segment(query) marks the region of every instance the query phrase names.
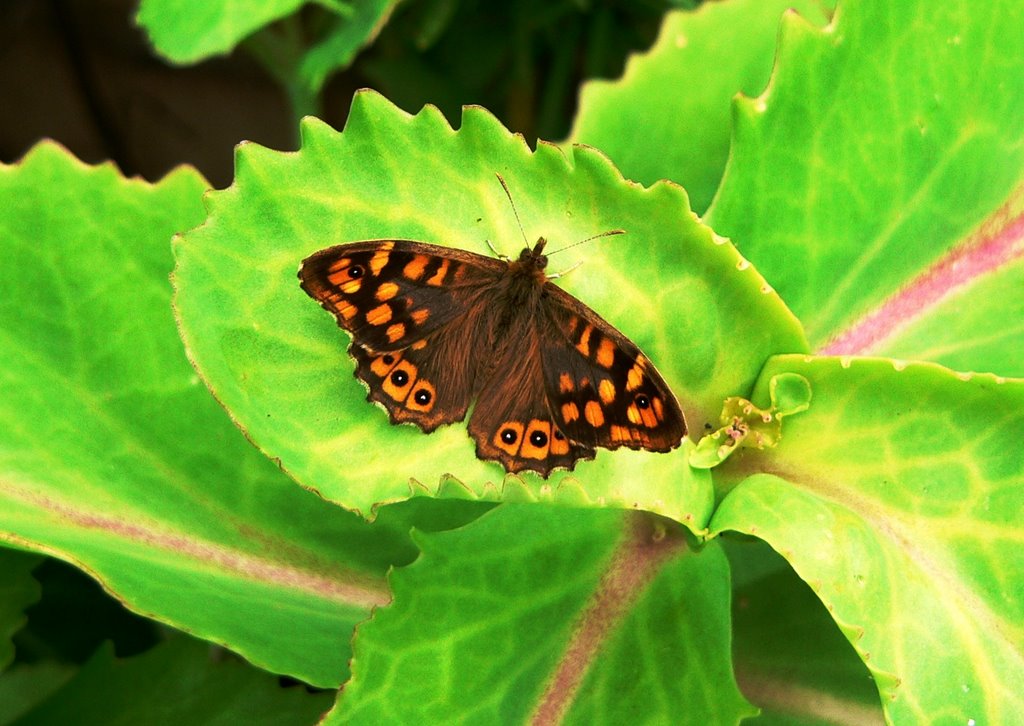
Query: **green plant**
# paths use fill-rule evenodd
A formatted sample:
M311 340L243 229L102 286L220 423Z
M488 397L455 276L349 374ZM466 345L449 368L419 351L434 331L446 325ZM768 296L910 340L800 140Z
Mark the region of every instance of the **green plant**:
M51 142L0 171L1 302L0 499L0 594L0 666L13 659L9 641L33 592L34 551L61 557L90 573L134 611L237 652L258 668L341 693L325 722L734 722L749 716L779 722L1010 723L1024 710L1022 515L1024 511L1024 296L1022 9L1015 3L849 0L830 21L813 2L785 15L768 91L728 105L738 88L755 95L768 79L779 13L793 2L732 1L668 15L654 48L630 62L622 79L584 87L571 139L586 145L531 149L482 108L466 108L457 131L432 107L410 117L375 92L358 94L343 133L307 118L298 153L239 146L234 185L211 193L193 170L180 169L155 185L123 179L111 166L84 167ZM566 244L618 226L628 234L574 249L585 265L560 282L630 336L654 359L684 405L693 438L670 455L603 451L569 475L508 477L476 459L462 424L429 435L389 425L350 374L345 335L299 290L294 272L302 257L331 243L390 236L514 254L523 241L494 172L509 181L527 235ZM256 669L202 664L203 650L173 638L122 666L121 678L161 663L249 693L232 704L205 690L190 716L221 707L226 721L250 717L256 701L265 720L307 721L330 704L329 695L276 691ZM34 712L37 719L87 713L109 720L103 685L120 681L103 651L78 672L37 675L47 685L74 678ZM23 693L36 674L22 663L0 676L0 694ZM117 708L158 721L143 691ZM33 713L29 696L7 711ZM255 446L240 437L213 397Z

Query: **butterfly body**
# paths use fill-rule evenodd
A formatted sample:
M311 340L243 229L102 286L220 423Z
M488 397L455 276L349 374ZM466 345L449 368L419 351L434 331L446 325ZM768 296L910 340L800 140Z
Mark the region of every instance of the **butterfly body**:
M392 423L412 423L425 432L465 418L471 404L476 401L468 426L480 459L500 461L508 471L533 470L546 477L556 467L572 469L577 460L594 458L596 448L626 447L666 452L679 444L686 430L679 404L658 372L634 344L594 312L549 280L543 238L512 260L491 258L460 250L406 240L374 240L340 245L317 252L303 262L299 275L303 289L336 317L339 326L353 334L349 350L358 365L354 374L368 386L368 399L384 406Z

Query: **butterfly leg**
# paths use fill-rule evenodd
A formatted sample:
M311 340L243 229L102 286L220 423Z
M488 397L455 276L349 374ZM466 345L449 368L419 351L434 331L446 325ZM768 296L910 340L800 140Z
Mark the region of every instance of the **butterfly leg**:
M547 279L550 280L556 279L564 276L573 271L577 269L583 264L584 260L581 259L576 263L565 270L553 274L547 275Z
M494 255L499 259L505 262L510 261L510 257L506 255L500 253L489 239L485 240L487 245Z

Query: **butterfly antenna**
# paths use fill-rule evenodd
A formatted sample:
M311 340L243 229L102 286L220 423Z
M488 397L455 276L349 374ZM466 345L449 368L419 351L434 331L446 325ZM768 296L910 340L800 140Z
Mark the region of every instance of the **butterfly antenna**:
M621 229L614 229L589 237L585 239L550 252L546 253L548 257L554 254L577 246L596 239L605 237L614 236L627 233L626 231Z
M511 206L525 244L529 248L529 243L522 225L521 220L515 205L510 191L505 181L500 173L496 173L497 178L505 192Z

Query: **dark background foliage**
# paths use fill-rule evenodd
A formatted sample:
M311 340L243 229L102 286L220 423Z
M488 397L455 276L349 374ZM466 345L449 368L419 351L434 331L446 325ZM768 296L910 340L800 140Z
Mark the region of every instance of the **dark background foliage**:
M179 163L194 164L217 188L231 184L233 146L244 139L279 149L294 148L295 127L286 94L243 47L230 56L182 68L169 65L153 52L143 31L134 23L138 0L5 0L0 8L0 162L14 162L41 137L55 138L88 163L114 160L125 173L155 180ZM618 76L629 53L651 46L665 10L696 5L696 0L526 0L509 4L477 0L409 0L399 5L374 44L359 55L351 68L332 77L325 90L320 116L337 129L343 126L353 91L371 86L411 113L428 103L435 104L456 124L463 104L479 104L491 110L511 129L528 137L558 140L568 132L580 83L587 78ZM297 19L301 28L314 29L325 9L307 5Z

